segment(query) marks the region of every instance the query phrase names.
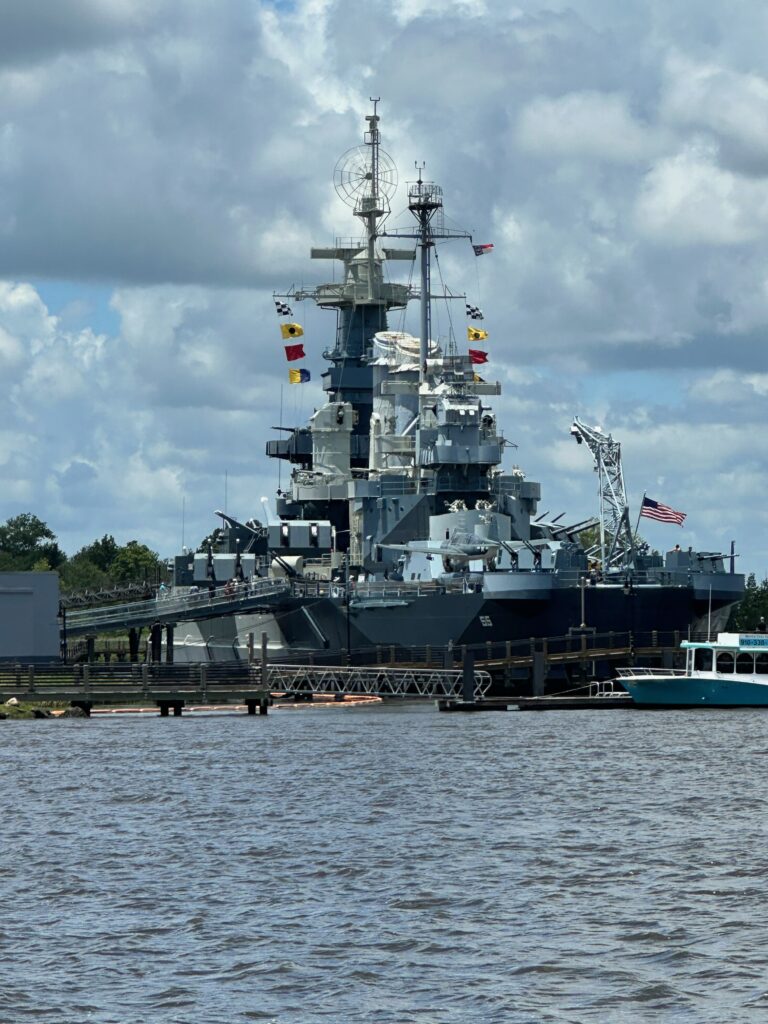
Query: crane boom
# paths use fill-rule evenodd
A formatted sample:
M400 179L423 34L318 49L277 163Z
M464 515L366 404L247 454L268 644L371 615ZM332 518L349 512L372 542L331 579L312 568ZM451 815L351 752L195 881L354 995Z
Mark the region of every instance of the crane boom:
M635 560L635 554L621 460L621 445L598 427L589 426L576 417L570 431L579 444L583 443L588 446L593 456L598 477L599 495L599 524L600 536L599 545L593 549L595 554L599 550L602 569L633 567Z

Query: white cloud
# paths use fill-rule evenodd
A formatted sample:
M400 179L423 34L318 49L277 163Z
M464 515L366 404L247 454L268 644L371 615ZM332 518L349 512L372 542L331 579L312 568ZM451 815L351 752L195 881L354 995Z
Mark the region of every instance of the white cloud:
M734 245L761 239L768 224L768 182L748 179L718 166L717 149L711 144L695 140L674 156L662 158L646 175L635 209L635 220L638 230L651 239L671 246L708 245Z
M447 223L497 245L492 256L474 260L466 242L443 247L441 263L449 287L466 290L485 310L491 362L487 376L504 379L506 393L495 403L505 435L521 447L507 456L543 485L544 507L566 508L569 520L595 511L593 468L567 434L574 412L601 423L624 443L633 489L660 479L702 529L731 521L727 490L738 477L741 550L768 563L759 487L768 466L758 446L768 374L768 112L768 80L761 71L764 13L758 4L589 0L534 0L513 8L499 0L370 0L297 0L296 4L75 0L13 0L0 43L0 278L0 356L7 403L0 427L0 518L30 510L50 522L68 551L110 531L122 541L138 536L168 555L179 545L181 503L186 500L187 542L209 533L211 508L221 507L225 473L232 510L259 515L258 495L273 492L279 469L263 457L277 419L301 425L321 399L322 350L334 343L334 316L299 307L313 383L279 393L286 374L270 291L331 280L338 267L308 260L308 248L358 233L359 224L332 191L333 168L344 151L359 144L370 96L381 96L383 143L407 182L418 160L445 190ZM389 227L412 225L401 186ZM67 292L47 308L41 296ZM404 326L419 331L414 309Z
M517 125L517 140L521 147L534 153L545 154L552 160L558 160L568 156L622 163L633 163L649 159L665 147L665 140L661 132L641 123L632 116L626 96L617 93L609 94L589 91L568 94L552 98L536 97L523 108Z
M719 140L727 158L738 166L759 170L764 175L768 170L768 79L752 71L740 72L714 62L702 63L693 60L675 50L666 61L661 113L664 120L677 127L708 131Z

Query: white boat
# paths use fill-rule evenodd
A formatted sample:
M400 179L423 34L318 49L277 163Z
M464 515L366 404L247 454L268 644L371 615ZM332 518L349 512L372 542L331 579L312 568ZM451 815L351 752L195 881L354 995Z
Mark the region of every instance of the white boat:
M630 694L637 705L661 707L690 707L697 706L730 707L768 706L768 633L718 633L716 641L684 641L681 646L687 656L685 668L676 669L635 667L618 669L619 681Z

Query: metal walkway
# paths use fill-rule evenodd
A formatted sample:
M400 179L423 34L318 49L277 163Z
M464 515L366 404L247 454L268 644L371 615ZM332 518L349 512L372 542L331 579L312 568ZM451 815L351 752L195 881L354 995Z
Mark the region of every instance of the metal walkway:
M314 666L282 664L269 664L265 687L274 693L280 692L306 694L357 694L386 697L443 699L448 698L462 699L464 673L460 670L440 668L431 669L399 668L387 666L358 667L352 666ZM474 700L482 700L487 694L492 684L489 672L475 670L474 675ZM261 675L259 667L254 665L251 669Z
M291 583L284 579L264 579L240 586L228 593L225 588L218 588L214 596L205 591L177 597L172 596L85 609L67 609L65 617L67 636L87 635L99 632L143 627L155 624L171 624L181 621L201 620L239 612L246 612L273 603L291 591Z

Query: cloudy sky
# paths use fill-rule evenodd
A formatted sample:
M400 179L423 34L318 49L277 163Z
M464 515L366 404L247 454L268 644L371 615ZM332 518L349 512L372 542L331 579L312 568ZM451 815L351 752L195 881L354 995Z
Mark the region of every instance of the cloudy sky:
M383 144L407 181L417 160L444 189L450 223L496 245L492 255L474 259L467 244L451 243L440 254L447 283L484 307L493 372L506 388L497 406L507 437L519 445L512 458L543 490L542 509L581 519L597 510L596 480L587 451L568 436L574 414L619 439L634 518L643 491L689 514L684 530L644 521L643 532L655 547L687 544L720 551L736 538L741 570L768 573L766 402L768 398L768 8L756 0L526 0L515 7L506 0L312 0L273 4L246 0L0 0L0 520L28 511L47 521L68 554L108 532L122 544L135 537L167 557L211 531L216 507L242 518L260 513L259 497L275 493L279 471L263 454L274 424L301 423L323 397L319 386L288 387L272 291L330 279L331 265L308 260L309 247L356 233L356 223L331 186L338 156L359 143L369 97L380 96ZM300 306L310 370L319 378L322 350L333 342L334 316ZM393 202L393 223L409 224L402 187ZM418 333L418 310L394 325Z

